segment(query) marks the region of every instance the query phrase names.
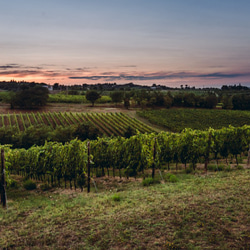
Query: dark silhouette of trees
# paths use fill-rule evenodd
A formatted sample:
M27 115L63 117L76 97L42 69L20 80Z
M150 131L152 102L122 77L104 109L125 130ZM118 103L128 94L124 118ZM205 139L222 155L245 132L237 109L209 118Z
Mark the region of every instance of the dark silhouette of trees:
M101 134L98 128L95 128L88 123L83 123L79 125L78 125L73 133L73 136L78 138L79 139L83 141L87 139L93 140L97 139L97 137L101 135Z
M183 106L186 107L194 107L196 103L195 96L195 94L193 93L186 93L185 95L184 93L183 100Z
M205 99L205 108L211 109L215 107L216 107L216 106L218 102L216 95L212 94L208 95Z
M11 102L11 108L20 107L18 108L30 109L39 108L44 106L47 104L48 96L49 92L47 87L36 85L32 86L32 87L25 85L23 85L20 91L16 92L16 94L12 97Z
M233 109L240 110L250 110L250 95L242 94L238 95L234 95L232 98Z
M115 92L111 92L110 95L110 96L112 100L112 102L117 103L115 104L122 102L123 98L123 94L124 95L122 91L113 91Z
M94 106L94 103L101 97L99 93L98 92L94 90L89 90L91 91L87 91L86 95L86 99L92 103L92 106Z

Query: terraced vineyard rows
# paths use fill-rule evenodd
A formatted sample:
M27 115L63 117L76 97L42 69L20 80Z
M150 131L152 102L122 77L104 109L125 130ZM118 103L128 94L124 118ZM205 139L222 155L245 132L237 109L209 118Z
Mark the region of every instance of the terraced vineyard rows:
M122 113L86 113L58 112L46 112L41 113L7 114L2 114L0 118L0 127L16 127L18 131L23 131L29 127L32 126L46 125L55 128L61 126L66 127L72 125L76 125L80 124L84 122L88 122L99 129L104 135L109 136L113 135L117 136L119 135L123 135L126 130L129 126L137 130L142 133L147 133L154 132L152 128L149 127L141 122Z

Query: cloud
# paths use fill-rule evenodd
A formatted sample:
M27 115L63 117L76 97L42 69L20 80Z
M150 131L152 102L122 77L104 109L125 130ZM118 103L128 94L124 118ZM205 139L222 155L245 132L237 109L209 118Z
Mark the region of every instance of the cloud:
M243 77L250 77L250 72L240 73L230 73L216 72L208 74L203 74L192 72L167 72L161 71L159 72L143 73L136 74L136 73L132 75L126 73L122 73L115 75L115 73L113 72L105 72L99 75L87 76L70 76L69 79L76 79L97 80L102 80L115 81L119 80L136 81L159 80L176 79L191 78L195 78L216 79L234 78Z
M0 76L2 76L9 77L7 76L22 78L34 76L43 77L54 77L63 76L68 77L68 75L63 74L59 72L53 71L34 70L10 70L8 71L0 71Z
M5 70L19 68L22 66L18 64L7 64L5 65L0 65L0 70Z
M50 66L56 66L54 65L48 65L45 67L46 65L34 66L30 66L18 64L8 64L4 65L0 65L0 76L2 77L23 78L28 78L26 77L33 78L31 77L52 78L61 77L68 78L72 73L67 72L65 71L53 69L52 71ZM81 71L79 67L78 73L82 71L82 67L81 70Z
M124 68L136 68L138 66L136 65L122 65L117 67Z
M24 66L20 64L7 64L5 65L0 65L0 70L4 70L17 69L39 69L37 70L42 69L42 67L34 66Z
M244 78L250 80L250 72L223 72L221 71L217 72L213 71L209 73L198 72L192 71L168 71L142 72L134 70L129 71L124 69L124 71L116 72L110 71L98 73L94 73L93 68L83 67L69 68L59 69L54 66L52 67L46 67L45 65L33 66L30 67L26 65L16 64L12 64L0 65L0 74L1 78L7 77L16 78L42 78L47 80L55 78L53 80L59 79L65 81L66 79L75 80L103 81L115 82L124 81L155 81L172 80L176 81L181 80L191 81L195 80L222 80ZM133 65L127 65L128 69L129 67L133 68L137 66ZM126 65L122 66L126 68Z

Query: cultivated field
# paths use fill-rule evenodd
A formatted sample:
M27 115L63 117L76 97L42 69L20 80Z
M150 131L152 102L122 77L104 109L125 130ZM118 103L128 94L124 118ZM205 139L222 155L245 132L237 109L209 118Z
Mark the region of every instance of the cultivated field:
M215 129L219 129L223 127L227 127L230 125L237 127L245 125L250 125L250 111L228 110L219 110L215 109L211 110L207 109L193 109L175 108L170 109L154 110L138 111L137 115L149 120L153 124L165 127L171 131L175 132L179 132L186 128L196 129L201 130L207 129L211 127Z
M23 131L29 127L34 126L44 125L49 126L55 128L59 126L65 127L73 125L77 125L85 122L89 122L92 126L98 128L103 135L109 136L114 135L116 136L124 134L128 127L131 127L138 130L139 132L144 133L148 132L149 133L155 131L145 124L136 119L130 117L123 113L116 113L112 112L106 113L97 113L89 112L85 113L69 112L37 112L35 113L31 112L29 113L20 113L4 114L0 115L0 128L9 126L14 127L19 131Z
M7 190L7 209L0 208L0 248L7 249L250 249L250 206L249 191L250 171L247 162L247 153L249 142L249 127L231 128L224 128L220 130L194 131L188 129L179 134L166 132L150 134L154 129L135 119L138 115L143 115L142 122L147 119L173 131L179 131L187 127L205 129L209 127L218 128L229 125L240 126L249 123L249 112L214 110L173 109L137 112L133 110L120 109L111 105L92 107L80 104L68 105L52 104L37 112L16 110L12 111L6 106L1 106L0 128L11 127L22 132L32 126L38 127L44 125L54 128L71 126L87 122L96 127L107 136L122 135L128 127L132 127L143 133L129 138L107 137L89 142L73 141L64 143L48 142L41 146L35 146L28 149L14 149L4 146L7 172L14 181L9 183ZM79 192L86 187L87 170L90 165L91 193ZM35 190L27 190L27 182L38 185Z

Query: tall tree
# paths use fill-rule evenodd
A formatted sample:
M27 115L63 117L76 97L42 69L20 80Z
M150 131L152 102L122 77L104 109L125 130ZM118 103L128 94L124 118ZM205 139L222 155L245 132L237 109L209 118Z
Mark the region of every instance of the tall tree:
M98 92L94 90L89 90L91 91L87 91L86 95L86 99L92 103L92 106L94 106L94 103L101 97L99 93Z
M38 108L46 105L47 104L48 96L48 92L49 94L48 88L43 86L36 85L33 87L29 87L23 88L14 95L11 100L11 108L13 108L16 106L22 108L29 109Z

